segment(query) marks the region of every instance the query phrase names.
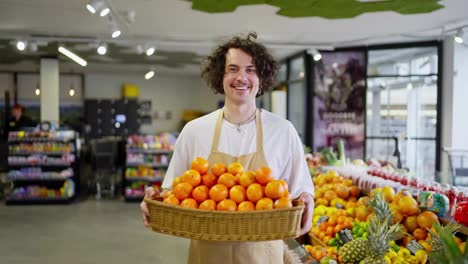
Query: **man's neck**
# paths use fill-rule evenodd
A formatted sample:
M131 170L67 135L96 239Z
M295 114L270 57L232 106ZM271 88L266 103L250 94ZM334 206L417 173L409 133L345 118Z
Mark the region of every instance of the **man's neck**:
M229 122L237 124L245 122L247 118L251 117L255 111L256 109L255 100L253 103L245 104L237 104L225 102L224 110L225 116L225 117Z

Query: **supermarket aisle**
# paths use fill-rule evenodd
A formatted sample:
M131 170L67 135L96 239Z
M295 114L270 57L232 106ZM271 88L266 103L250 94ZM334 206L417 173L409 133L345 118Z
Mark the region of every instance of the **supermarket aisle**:
M25 206L5 206L2 200L0 206L0 263L19 264L49 264L53 263L84 264L110 263L117 264L140 264L151 263L167 264L186 263L189 241L182 239L158 234L145 229L142 224L137 203L126 203L119 201L98 201L89 200L69 205Z

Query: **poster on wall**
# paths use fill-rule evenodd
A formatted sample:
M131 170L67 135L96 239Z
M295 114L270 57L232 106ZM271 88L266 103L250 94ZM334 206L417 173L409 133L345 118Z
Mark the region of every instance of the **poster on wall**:
M346 156L351 159L364 159L365 130L366 88L366 54L364 50L355 50L353 51L340 51L326 52L322 53L322 59L316 63L314 70L314 94L313 103L314 107L313 111L313 151L319 151L326 147L334 146L335 151L338 140L343 139L345 143Z

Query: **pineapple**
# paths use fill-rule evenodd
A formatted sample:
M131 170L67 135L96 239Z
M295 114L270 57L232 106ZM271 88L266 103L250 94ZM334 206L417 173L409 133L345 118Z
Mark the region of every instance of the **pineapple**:
M428 230L431 234L432 238L430 244L432 247L432 251L429 255L429 260L431 264L468 264L468 249L463 255L458 247L454 239L454 235L459 231L460 227L457 223L452 222L444 226L437 224L434 226L438 234L436 234L429 229Z
M353 240L344 245L338 252L344 263L376 264L386 264L385 259L384 258L390 247L390 241L400 239L403 235L401 225L398 224L390 226L392 222L392 214L388 204L380 193L376 193L370 202L370 206L374 209L374 216L370 219L368 240L358 239Z

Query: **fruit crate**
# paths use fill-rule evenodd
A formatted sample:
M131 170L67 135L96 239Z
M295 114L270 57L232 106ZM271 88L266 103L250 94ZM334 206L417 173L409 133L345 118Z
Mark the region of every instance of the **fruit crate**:
M294 202L292 208L288 208L245 212L209 211L182 207L164 203L160 200L155 200L145 199L148 205L150 216L150 223L152 230L156 232L192 239L214 241L254 241L283 240L300 236L300 231L301 219L304 206L301 202Z

